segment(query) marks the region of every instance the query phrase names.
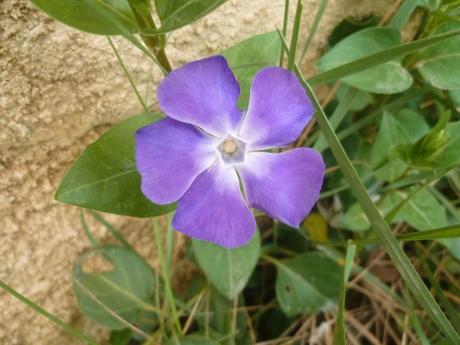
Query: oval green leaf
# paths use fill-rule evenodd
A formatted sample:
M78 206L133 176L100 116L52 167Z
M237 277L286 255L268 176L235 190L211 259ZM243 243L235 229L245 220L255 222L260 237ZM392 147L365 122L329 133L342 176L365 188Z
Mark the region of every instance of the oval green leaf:
M458 67L460 63L460 37L454 37L445 41L423 50L417 55L417 59L416 66L424 78L433 86L440 89L447 90L460 89L460 70ZM441 24L436 30L434 34L440 34L455 30L460 28L460 23L452 22Z
M131 117L110 129L91 145L90 144L65 176L56 193L56 199L65 203L95 210L123 215L138 217L152 217L166 213L173 209L173 205L163 206L155 205L142 194L140 186L141 178L136 168L134 156L134 135L136 130L162 118L157 114L143 114Z
M257 231L256 234L247 245L239 248L230 250L205 241L195 240L192 241L192 249L199 265L203 270L207 278L220 293L230 299L236 297L244 288L249 279L251 274L255 267L260 253L260 236Z
M73 283L74 289L80 309L85 316L110 329L122 329L140 321L140 317L143 312L154 312L155 308L149 303L155 287L155 278L151 267L138 255L129 249L112 245L101 247L95 248L78 259L73 268ZM103 269L96 264L88 267L91 259L96 259L103 260L104 265L110 264L109 268Z
M342 278L342 271L339 265L334 261L315 252L308 252L289 259L277 262L276 295L282 310L289 316L294 316L303 313L315 313L335 302L339 295L340 286Z
M367 56L399 45L401 41L400 32L392 28L383 28L379 27L362 30L355 33L342 40L318 60L316 64L317 68L322 72L324 72L357 59L363 58ZM349 85L365 91L381 94L389 94L401 92L409 88L412 84L412 78L409 72L397 61L390 61L365 71L348 76L342 79L343 82Z
M103 35L115 35L122 34L119 29L113 25L113 21L115 21L131 32L135 32L139 30L135 19L127 0L30 0L40 9L55 19L79 30L91 33Z

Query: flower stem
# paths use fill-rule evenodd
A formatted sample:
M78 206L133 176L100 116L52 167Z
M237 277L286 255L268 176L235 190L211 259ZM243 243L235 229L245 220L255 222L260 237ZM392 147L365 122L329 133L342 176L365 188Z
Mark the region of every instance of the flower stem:
M175 301L174 296L171 285L171 278L170 271L164 256L163 247L164 242L162 238L161 231L162 231L160 222L159 221L159 217L155 217L153 220L153 227L154 235L158 258L163 277L165 290L166 299L172 315L172 325L171 327L174 332L182 335L181 327L178 315Z
M144 35L141 33L140 35L142 39L147 47L154 55L163 69L166 74L172 71L172 68L165 51L164 46L164 35L155 36L149 35ZM129 1L132 10L139 25L141 29L155 30L157 29L152 17L151 14L140 13Z

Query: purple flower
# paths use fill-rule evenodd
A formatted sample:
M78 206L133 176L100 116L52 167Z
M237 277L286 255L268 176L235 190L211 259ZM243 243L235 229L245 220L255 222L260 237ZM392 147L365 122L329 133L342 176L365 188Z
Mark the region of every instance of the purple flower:
M158 101L167 118L140 129L136 134L136 163L142 178L142 191L149 199L158 204L178 203L173 225L175 229L194 238L209 241L227 248L234 248L246 244L256 232L256 223L250 207L254 207L291 226L298 227L317 201L323 180L325 167L321 155L310 148L299 148L281 153L271 153L263 151L291 144L300 134L311 118L314 111L310 100L297 79L291 72L277 67L269 67L260 70L254 78L250 92L250 99L247 111L240 111L236 105L240 91L238 83L223 56L215 56L187 64L169 74L158 87Z

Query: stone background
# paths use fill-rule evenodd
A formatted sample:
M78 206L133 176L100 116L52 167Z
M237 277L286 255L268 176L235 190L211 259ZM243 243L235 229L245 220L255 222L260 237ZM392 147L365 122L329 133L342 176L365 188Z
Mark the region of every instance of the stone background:
M112 124L127 116L142 111L111 50L106 38L78 32L50 19L24 0L0 0L0 278L31 299L64 320L94 330L90 323L80 317L71 288L71 268L74 261L89 245L80 225L80 209L53 202L53 193L67 170L85 147ZM266 32L282 26L284 0L229 0L216 11L192 25L173 33L167 51L174 66L212 54L254 34ZM7 294L0 292L0 345L56 345L81 343L64 334L53 325ZM315 37L310 54L303 67L309 71L313 60L323 48L326 38L336 24L345 17L361 17L372 13L383 15L391 11L395 0L330 0L327 11ZM153 79L158 81L161 75L138 51L119 39L114 39L140 90L148 90L152 100L155 94ZM111 216L110 221L120 228L142 253L153 259L151 233L147 221ZM303 24L308 29L317 8L318 0L305 0ZM90 222L101 241L108 237L102 228ZM308 30L304 29L301 39L305 39Z

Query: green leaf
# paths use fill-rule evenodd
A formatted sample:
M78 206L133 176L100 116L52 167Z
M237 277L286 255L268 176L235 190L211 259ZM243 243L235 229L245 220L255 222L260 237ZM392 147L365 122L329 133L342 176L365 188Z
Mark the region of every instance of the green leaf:
M122 329L140 321L142 311L154 311L155 309L149 302L155 287L155 278L151 267L138 255L127 248L111 245L107 245L90 251L78 259L73 268L73 277L74 289L80 309L85 316L110 329ZM111 264L109 269L101 269L95 262L90 268L91 260L105 260L101 263L105 265Z
M417 51L421 49L426 48L460 35L460 30L456 30L447 33L433 36L400 45L372 54L366 56L338 66L332 69L314 76L308 79L309 83L314 86L330 82L341 79L359 72L363 72L367 70L406 55Z
M409 144L416 141L430 130L423 116L414 111L406 109L397 113L397 117L385 112L383 115L378 134L371 151L371 163L374 168L378 168L375 172L375 177L384 181L393 181L400 177L405 172L407 165L404 161L399 158L397 150L400 145Z
M460 113L460 89L455 89L457 90L449 90L449 96L453 103L458 113L459 111Z
M336 319L336 324L334 330L333 345L347 345L346 339L345 320L344 313L345 315L345 308L346 290L348 282L349 277L353 267L353 262L356 250L356 245L352 244L349 241L347 249L343 271L342 281L340 286L339 301L339 307Z
M325 72L344 64L369 55L400 45L401 38L398 30L390 28L371 28L356 32L341 41L318 60L316 65L320 71ZM343 82L349 85L365 91L376 93L388 94L401 92L409 88L412 84L412 78L408 71L404 69L400 63L396 61L389 61L371 69L368 69L364 72L353 74L342 79Z
M177 29L193 22L206 15L224 3L227 0L155 0L156 9L157 13L161 20L162 25L161 26L157 33L165 33Z
M281 261L276 261L277 272L276 287L276 292L277 298L282 310L289 316L294 316L301 313L315 313L335 302L339 294L339 290L341 279L341 270L336 262L315 252L308 252L292 258Z
M445 210L431 193L425 189L421 189L410 198L407 201L400 211L399 216L415 229L422 231L446 226L448 224Z
M241 109L246 109L248 103L250 86L253 78L257 72L263 67L273 65L277 65L279 57L281 53L281 43L277 32L270 32L260 35L254 36L241 42L236 45L221 52L221 54L225 57L240 83L240 95L238 103Z
M124 215L139 217L151 217L166 213L174 208L171 206L158 206L149 201L143 194L140 187L140 176L136 168L134 156L134 135L136 130L162 118L157 114L142 114L131 117L110 129L86 149L65 176L56 193L56 199L65 203L95 210Z
M364 231L369 230L371 225L359 203L355 203L345 212L342 222L342 226L346 229L353 231ZM393 192L386 195L383 199L379 201L377 205L379 213L383 216L387 215L388 213L402 201L402 197L397 193ZM399 220L400 218L395 219Z
M460 37L455 37L423 50L417 55L416 66L424 78L432 85L437 88L445 90L460 89L460 70L458 67L460 63ZM449 22L443 24L436 28L435 33L440 34L449 32L460 29L460 23L453 22Z
M131 329L127 328L126 329L116 330L111 331L110 334L110 340L109 338L110 345L129 345L130 342L133 335L133 333Z
M441 2L441 0L416 0L418 4L419 5L427 8L431 10L435 10L440 6Z
M341 226L349 230L358 232L363 231L369 230L370 224L359 203L355 203L347 209L343 217Z
M419 231L423 231L428 230L445 227L449 225L446 212L444 208L428 190L422 189L414 194L404 205L399 213L399 217L408 223L410 226ZM446 246L449 250L456 258L460 259L460 238L455 239L440 239L439 242Z
M442 152L435 161L434 164L437 168L448 167L454 166L460 164L460 128L460 121L448 123L445 130L445 131L449 141L447 143L445 147Z
M246 246L230 250L205 241L196 240L192 240L192 249L199 265L202 268L208 279L219 292L230 299L236 297L244 288L250 276L256 265L260 252L260 236L257 231L256 234Z
M178 338L173 338L169 339L166 345L219 345L219 343L214 340L211 339L204 336L198 335L189 335L189 336Z
M136 33L139 29L129 4L127 0L31 0L33 4L52 17L66 24L79 30L91 33L105 35L117 35L122 34L119 29L113 26L111 22L106 20L107 16L112 18L129 31Z

